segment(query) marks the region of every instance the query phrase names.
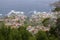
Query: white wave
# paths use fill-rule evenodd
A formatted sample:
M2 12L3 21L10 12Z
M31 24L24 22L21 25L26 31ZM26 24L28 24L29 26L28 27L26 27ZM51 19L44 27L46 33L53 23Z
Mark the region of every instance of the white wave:
M11 14L22 15L25 13L23 12L12 10L6 15L8 16L12 15Z

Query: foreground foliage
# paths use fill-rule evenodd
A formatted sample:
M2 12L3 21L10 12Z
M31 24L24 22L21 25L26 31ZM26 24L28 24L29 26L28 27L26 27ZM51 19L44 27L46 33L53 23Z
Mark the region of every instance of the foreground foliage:
M44 31L39 30L38 33L34 34L35 35L31 34L28 30L25 29L27 28L22 26L18 28L12 28L8 27L8 28L5 26L3 22L0 22L0 40L59 40L60 36L57 35L60 35L60 34L58 34L60 31L57 30L58 28L60 30L59 27L60 25L57 25L58 26L57 29L55 28L51 28L51 30L46 32ZM60 24L60 22L58 23ZM58 19L57 18L57 20L58 20ZM58 32L55 32L56 31Z

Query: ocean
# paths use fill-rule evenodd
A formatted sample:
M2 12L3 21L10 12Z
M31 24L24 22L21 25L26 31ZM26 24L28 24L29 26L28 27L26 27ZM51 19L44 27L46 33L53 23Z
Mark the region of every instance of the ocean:
M49 12L52 8L53 7L49 4L56 2L58 0L0 0L0 14L6 15L8 13L12 10L18 11L22 11L26 13L24 14L29 14L30 11L34 11L45 12Z

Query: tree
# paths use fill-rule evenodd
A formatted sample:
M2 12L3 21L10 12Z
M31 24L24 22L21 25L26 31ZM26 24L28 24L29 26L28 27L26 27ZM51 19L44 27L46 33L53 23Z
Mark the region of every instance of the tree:
M59 40L58 37L53 36L55 35L50 35L49 38L49 40Z
M48 40L48 36L47 38L46 32L42 31L39 31L36 35L36 39L39 40Z
M56 27L56 25L53 18L47 18L42 21L42 22L45 27L50 27L48 26L52 27Z
M60 39L60 18L58 18L56 23L56 27L55 30L57 37L58 35Z
M58 36L60 39L60 7L57 7L59 4L60 6L60 1L55 3L56 6L55 6L56 8L55 7L54 12L57 12L57 17L56 15L57 19L56 22L57 20L56 24L56 28L54 30L55 33L53 33L57 35L55 36ZM56 5L57 3L58 5ZM53 6L54 6L54 5L53 4Z
M17 30L20 32L18 33L22 35L21 36L22 40L29 40L30 37L33 37L31 33L27 30L26 29L25 27L21 27Z

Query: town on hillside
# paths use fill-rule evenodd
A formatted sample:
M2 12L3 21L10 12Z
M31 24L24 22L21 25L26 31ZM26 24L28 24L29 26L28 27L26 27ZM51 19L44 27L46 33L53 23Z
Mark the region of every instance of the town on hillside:
M48 23L48 25L47 26L44 26L42 22L44 19L49 18L50 19L50 22L52 22L54 24L56 22L57 16L59 12L36 12L35 10L34 12L33 15L31 15L31 17L28 18L28 16L24 15L24 12L14 11L13 9L11 12L8 13L7 16L1 19L0 19L0 21L4 21L6 26L8 27L11 26L11 28L19 28L21 26L27 25L27 29L29 32L31 32L31 33L37 33L39 30L48 31L50 30L51 23ZM53 22L54 22L54 23Z

